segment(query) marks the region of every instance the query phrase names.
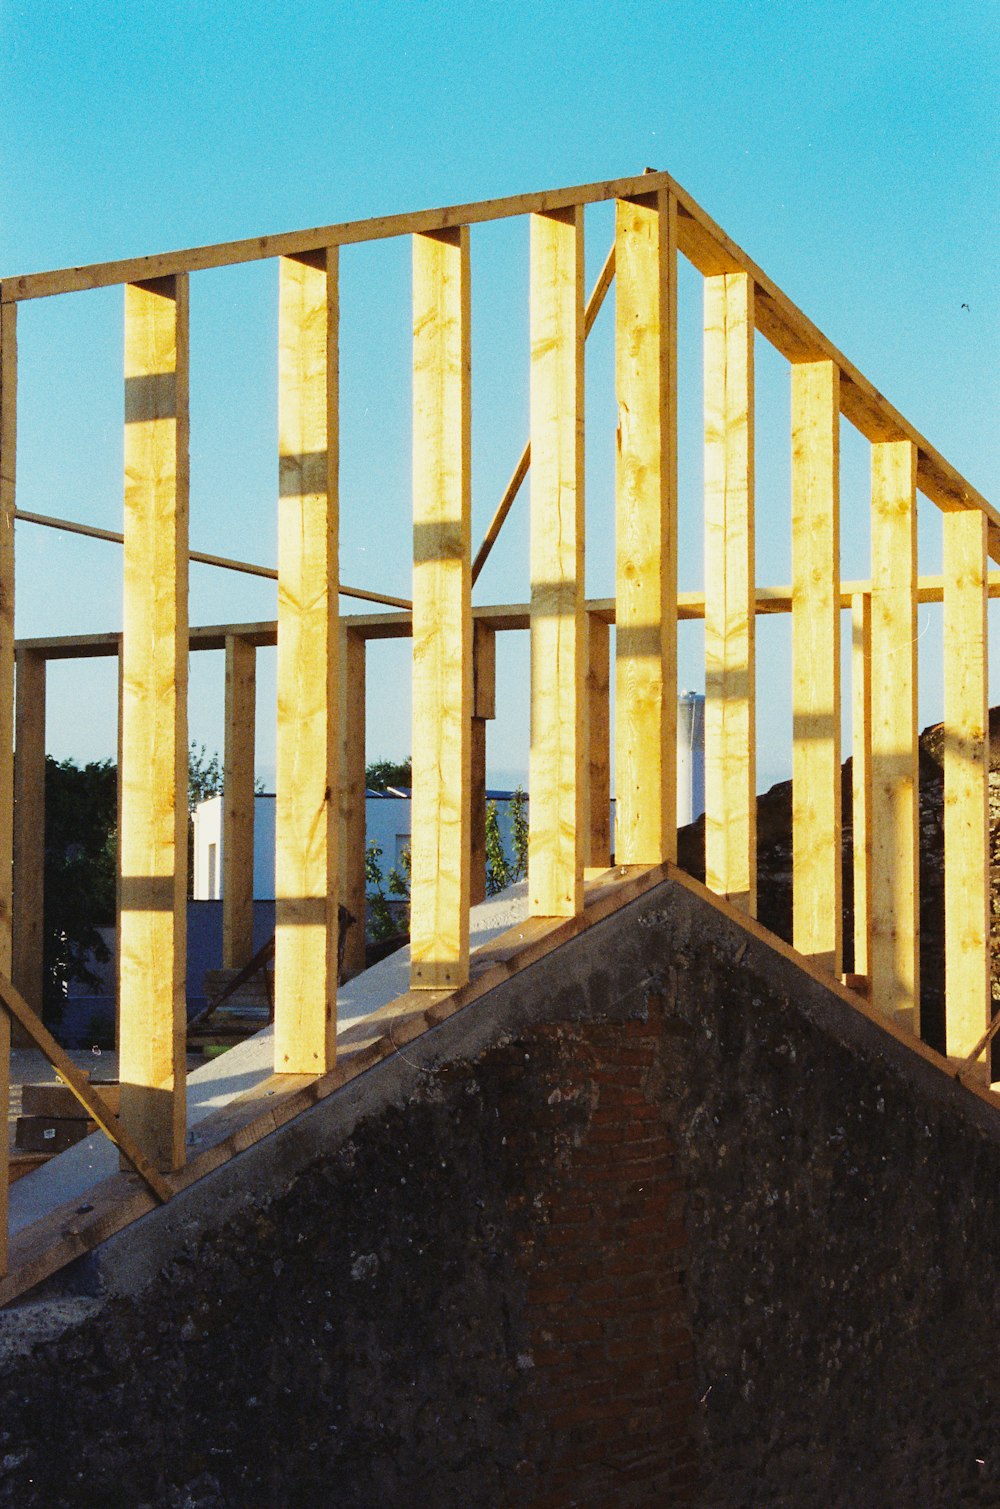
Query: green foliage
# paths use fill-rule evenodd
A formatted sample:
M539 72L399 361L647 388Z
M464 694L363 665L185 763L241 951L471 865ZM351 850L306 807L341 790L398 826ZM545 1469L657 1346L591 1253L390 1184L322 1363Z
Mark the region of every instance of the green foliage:
M492 800L487 804L486 817L485 846L487 869L486 894L494 895L527 875L528 847L527 796L519 785L511 797L511 837L513 856L508 858L502 840L496 803Z
M110 956L96 928L114 924L116 909L117 816L117 768L109 761L91 762L81 768L69 759L59 762L47 756L45 766L44 934L43 939L44 1005L55 1016L71 980L97 989L99 981L87 966L88 955L105 964Z
M223 790L224 772L222 763L217 752L209 754L204 744L198 745L192 740L189 747L188 770L188 799L189 813L193 814L196 806L202 801L213 795L221 794Z
M511 880L516 881L526 877L528 872L528 850L529 830L527 810L528 806L528 798L522 787L518 785L513 794L511 819L514 862Z
M375 841L371 840L366 846L365 861L366 887L368 894L368 904L370 915L370 933L375 942L405 933L407 924L401 927L389 903L389 897L408 902L410 893L410 850L405 850L401 853L399 870L393 867L385 878L381 864L383 851Z
M488 895L495 895L503 890L512 882L512 867L507 858L503 845L499 824L497 808L494 799L487 803L485 829L486 878L486 890Z
M412 757L407 757L405 761L398 763L385 760L380 760L366 766L365 775L366 785L369 790L384 791L391 787L409 789L412 785Z
M365 853L365 871L370 933L375 942L394 936L398 931L384 888L385 882L381 862L383 850L375 841L371 840L367 845Z

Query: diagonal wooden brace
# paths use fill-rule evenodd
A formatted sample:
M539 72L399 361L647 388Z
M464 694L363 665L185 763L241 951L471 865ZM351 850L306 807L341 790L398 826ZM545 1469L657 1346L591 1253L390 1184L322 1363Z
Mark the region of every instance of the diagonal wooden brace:
M56 1041L37 1015L7 978L0 973L0 1004L21 1027L36 1047L43 1053L59 1077L73 1093L91 1117L117 1146L157 1198L165 1204L174 1192L171 1185L148 1161L109 1109L101 1094L91 1086L85 1074L74 1065L66 1052Z

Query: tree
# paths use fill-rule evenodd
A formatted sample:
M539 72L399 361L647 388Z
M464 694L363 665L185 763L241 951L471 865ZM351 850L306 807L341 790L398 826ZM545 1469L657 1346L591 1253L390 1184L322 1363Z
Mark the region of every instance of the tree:
M70 758L59 762L47 755L45 775L45 850L44 865L43 1000L46 1013L55 1019L71 981L96 989L99 983L89 962L107 963L110 955L98 929L116 924L117 822L117 766L108 759L80 766ZM192 742L189 751L188 807L191 814L199 801L222 791L223 769L219 756ZM189 822L189 885L190 889L192 828Z
M108 759L80 766L70 759L59 762L46 755L45 768L44 917L43 942L43 1001L47 1012L56 1015L71 980L96 988L99 982L88 965L90 958L104 964L111 957L97 928L114 925L116 914L117 823L117 768Z
M208 797L222 793L224 782L224 770L217 752L208 753L204 744L198 745L192 740L189 747L188 768L188 801L189 813L193 814L195 807Z
M397 763L386 760L379 760L366 766L365 777L367 788L376 791L384 791L391 787L398 789L409 789L412 785L412 758L408 756L405 761Z

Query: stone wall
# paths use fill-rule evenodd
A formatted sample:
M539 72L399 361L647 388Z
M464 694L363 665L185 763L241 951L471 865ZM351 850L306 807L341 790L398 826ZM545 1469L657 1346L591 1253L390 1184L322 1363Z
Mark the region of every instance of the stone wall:
M112 1242L49 1293L2 1316L0 1335L0 1505L35 1506L379 1506L659 1505L925 1509L1000 1503L992 1379L1000 1344L1000 1135L996 1111L677 882L661 886L405 1049Z

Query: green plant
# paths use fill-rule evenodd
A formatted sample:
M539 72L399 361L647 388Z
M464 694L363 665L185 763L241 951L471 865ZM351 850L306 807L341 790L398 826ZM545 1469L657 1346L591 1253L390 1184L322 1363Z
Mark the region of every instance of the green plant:
M528 798L522 787L518 785L513 794L511 820L514 861L511 881L516 881L526 877L528 872L529 827L528 820Z
M110 955L97 928L114 924L116 906L117 811L117 769L108 759L80 766L70 759L57 762L47 755L45 765L45 841L44 864L43 1000L47 1018L57 1021L69 982L75 981L96 990L98 982L87 961L108 962Z
M504 890L512 881L512 867L507 858L503 845L499 824L496 802L491 800L487 803L485 827L486 889L488 895L494 895Z
M369 915L369 931L373 940L378 941L394 936L398 931L384 888L385 880L381 864L383 851L376 841L372 840L367 843L365 854L365 868L367 899Z

